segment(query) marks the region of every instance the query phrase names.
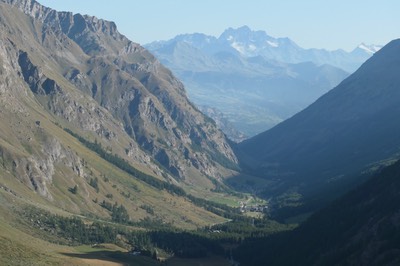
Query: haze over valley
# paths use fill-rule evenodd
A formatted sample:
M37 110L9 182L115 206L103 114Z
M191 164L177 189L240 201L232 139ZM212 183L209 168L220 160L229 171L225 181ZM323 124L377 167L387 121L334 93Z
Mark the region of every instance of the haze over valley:
M185 85L188 92L188 97L203 111L219 122L219 117L215 115L221 113L230 127L224 131L232 140L239 141L243 140L244 136L251 137L272 127L295 114L306 107L322 95L337 85L382 46L360 44L351 52L346 52L342 50L330 51L319 49L303 49L288 38L275 38L268 35L263 31L253 31L247 25L236 29L228 28L218 38L199 33L191 34L183 34L166 41L158 41L145 45L159 60L173 71ZM226 123L220 123L223 130Z

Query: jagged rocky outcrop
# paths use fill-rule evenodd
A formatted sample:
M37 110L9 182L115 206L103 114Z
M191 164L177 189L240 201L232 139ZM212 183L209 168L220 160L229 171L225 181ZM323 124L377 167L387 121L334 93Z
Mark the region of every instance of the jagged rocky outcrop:
M12 173L23 183L42 196L52 201L53 197L49 190L49 186L51 186L55 172L56 164L61 164L65 166L71 174L69 178L77 177L83 178L85 175L82 159L77 156L75 152L62 146L59 141L54 138L44 135L45 139L42 144L42 150L28 156L21 156L10 150L0 145L0 161L1 159L3 169ZM43 131L42 134L46 134Z

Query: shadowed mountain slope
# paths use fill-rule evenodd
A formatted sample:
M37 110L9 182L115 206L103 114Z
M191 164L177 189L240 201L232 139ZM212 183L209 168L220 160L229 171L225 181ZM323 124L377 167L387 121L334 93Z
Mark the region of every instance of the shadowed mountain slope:
M295 187L300 191L315 191L321 187L327 187L343 182L344 175L356 173L370 167L376 162L390 158L399 153L400 149L400 126L398 119L400 112L400 107L398 103L400 98L400 52L400 40L395 40L385 46L348 78L307 108L286 121L267 131L239 144L239 154L244 166L256 173L279 184L281 191Z
M260 265L268 261L268 265L398 265L400 253L399 247L400 241L400 181L400 161L376 173L372 178L354 190L334 202L327 207L311 216L308 221L292 232L274 236L269 239L250 241L242 246L238 253L242 265Z

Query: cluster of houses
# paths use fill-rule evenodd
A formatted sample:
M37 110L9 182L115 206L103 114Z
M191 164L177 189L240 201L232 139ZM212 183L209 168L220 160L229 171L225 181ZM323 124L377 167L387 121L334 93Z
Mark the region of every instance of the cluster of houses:
M268 206L266 205L247 205L246 203L240 202L240 207L239 207L241 212L243 213L248 212L257 212L264 213L268 211Z

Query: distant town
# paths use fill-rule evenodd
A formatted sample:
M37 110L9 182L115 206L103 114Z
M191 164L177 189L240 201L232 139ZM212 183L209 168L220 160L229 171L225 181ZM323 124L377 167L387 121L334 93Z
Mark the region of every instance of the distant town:
M239 202L240 206L240 210L242 213L251 212L257 212L264 213L268 211L268 206L266 205L261 205L257 204L255 205L247 205L247 204L243 202Z

